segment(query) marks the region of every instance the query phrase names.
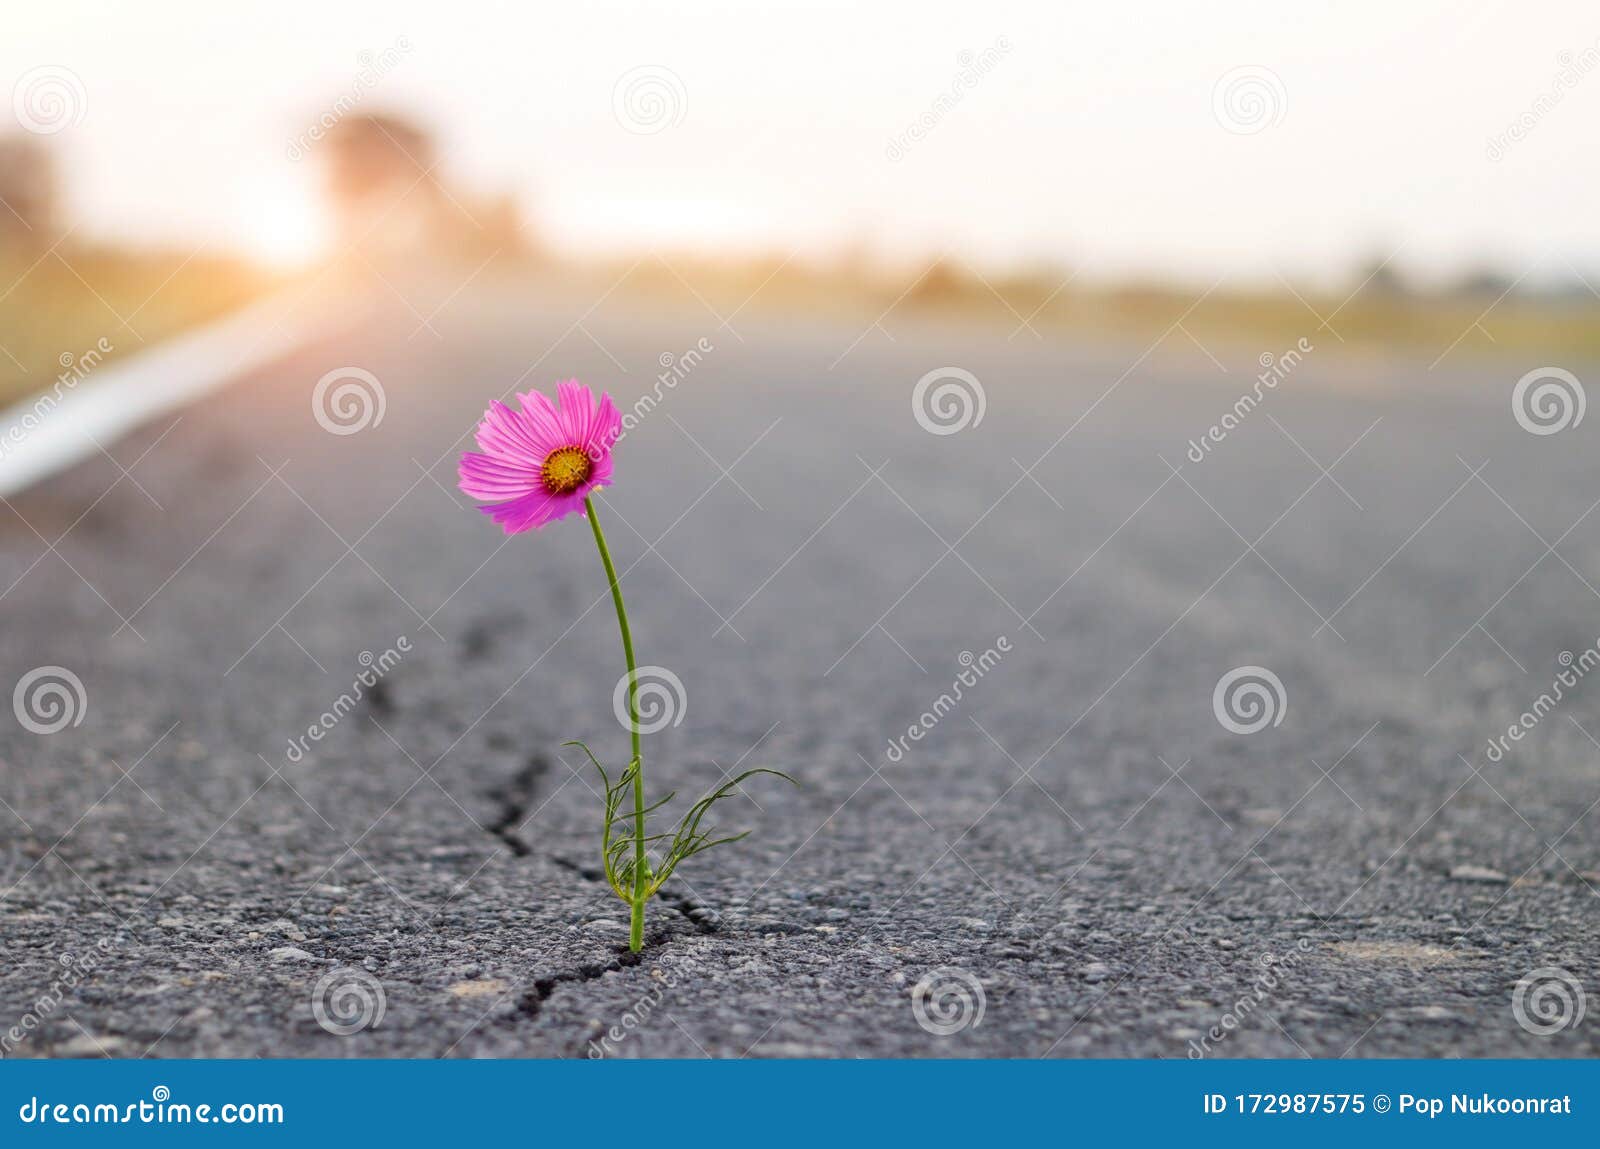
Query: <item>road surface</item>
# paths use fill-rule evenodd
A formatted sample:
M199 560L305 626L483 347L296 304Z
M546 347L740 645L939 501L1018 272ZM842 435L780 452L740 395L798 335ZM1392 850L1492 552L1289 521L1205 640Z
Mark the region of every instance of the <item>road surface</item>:
M0 726L1 1024L11 1056L1553 1056L1600 1051L1600 1022L1575 1016L1600 941L1600 693L1582 681L1522 720L1600 637L1600 519L1591 422L1532 435L1513 416L1511 388L1535 364L1358 355L1308 315L1306 352L1205 451L1190 449L1289 347L1197 344L1179 327L1155 342L1080 343L917 316L791 321L755 303L730 318L685 292L649 300L631 285L527 283L461 274L396 281L372 313L0 507L9 714ZM651 910L642 961L625 953L626 908L599 883L597 778L562 740L583 737L613 765L628 753L611 701L621 655L599 562L581 521L507 540L454 489L455 460L487 399L572 376L612 390L627 410L648 393L601 504L644 663L670 672L672 724L645 738L649 786L691 796L754 764L792 772L801 788L760 780L720 816L751 839L692 860ZM384 397L355 431L313 411L317 381L343 367L371 372Z

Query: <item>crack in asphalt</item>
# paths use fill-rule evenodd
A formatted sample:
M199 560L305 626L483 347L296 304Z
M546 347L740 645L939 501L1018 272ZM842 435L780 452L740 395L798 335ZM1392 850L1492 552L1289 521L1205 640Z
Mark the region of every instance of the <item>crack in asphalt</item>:
M536 753L499 788L488 795L500 803L499 812L484 828L518 857L531 857L533 850L518 832L539 797L540 785L550 768L549 760L541 754ZM707 934L718 932L722 917L716 909L694 894L669 888L657 892L656 900L666 908L682 916L698 932ZM552 863L588 881L609 885L603 869L583 865L563 855L542 855Z
M608 961L583 964L572 970L550 975L537 979L519 998L515 1016L518 1020L533 1021L539 1017L544 1004L560 985L582 984L596 980L608 973L638 966L643 960L643 954L624 951Z
M541 782L550 769L549 760L541 754L535 753L500 787L487 796L499 801L500 811L483 828L498 839L517 857L528 857L532 851L518 833L537 799Z

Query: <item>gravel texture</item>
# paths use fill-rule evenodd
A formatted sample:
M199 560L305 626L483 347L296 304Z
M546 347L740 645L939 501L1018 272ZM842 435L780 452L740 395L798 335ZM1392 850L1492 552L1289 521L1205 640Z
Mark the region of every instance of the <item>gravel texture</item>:
M11 1056L1158 1056L1572 1056L1600 1050L1595 1019L1534 1033L1556 995L1514 993L1531 970L1560 969L1599 993L1600 695L1582 681L1494 762L1486 750L1600 635L1600 532L1591 423L1537 437L1512 418L1510 388L1530 364L1372 360L1308 329L1316 349L1198 464L1185 453L1252 385L1262 347L1065 343L894 314L864 333L852 321L784 323L752 306L726 325L695 299L481 277L456 295L465 273L399 280L376 313L0 508L6 689L40 666L66 668L83 686L58 732L0 722L0 1031L34 1017ZM626 954L626 908L598 880L596 777L562 741L584 737L612 764L628 753L611 705L621 654L596 554L581 521L507 541L454 490L454 461L487 398L575 374L632 402L700 339L710 348L628 433L602 510L645 662L682 681L678 722L645 739L650 787L698 795L735 767L777 766L804 785L759 780L721 816L751 839L691 861L651 912L645 953ZM983 420L953 435L929 434L913 416L913 386L942 366L972 371L985 392ZM312 416L316 380L346 365L372 371L385 391L382 422L335 436ZM1213 690L1236 667L1267 667L1283 685L1263 730L1236 734L1217 719ZM370 660L388 669L353 707L341 704ZM327 712L326 737L291 748Z

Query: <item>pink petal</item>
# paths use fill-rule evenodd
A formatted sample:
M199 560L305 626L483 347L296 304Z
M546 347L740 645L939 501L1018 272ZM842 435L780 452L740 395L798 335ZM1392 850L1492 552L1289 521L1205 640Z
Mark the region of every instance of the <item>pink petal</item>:
M509 535L540 527L551 519L552 500L548 493L541 489L515 499L478 508L503 527L504 532Z
M574 379L557 383L559 406L559 419L568 443L582 447L588 444L589 427L593 417L594 400L590 389Z
M611 485L613 468L612 457L608 454L604 454L594 461L590 477L580 489L585 495L594 488Z
M586 450L594 459L608 454L622 430L622 415L608 393L602 393L598 407L591 421L589 435L584 444Z
M610 485L614 474L610 451L622 429L622 415L609 395L602 393L597 403L592 390L573 379L557 384L558 405L536 390L519 396L523 408L519 412L498 401L489 404L475 436L481 452L463 452L458 465L459 486L467 495L490 503L479 508L511 535L538 528L569 515L585 516L585 500L593 490ZM579 447L593 460L590 475L577 490L552 496L544 487L543 464L550 453L563 447Z
M459 484L464 493L477 499L494 500L518 497L536 489L542 489L542 476L539 468L507 461L499 457L467 452L462 455L458 468Z
M543 429L529 418L526 411L519 413L497 401L491 404L478 428L477 439L479 447L487 453L512 461L539 463L560 444L558 436L546 435Z
M540 442L550 444L550 451L567 443L558 411L548 398L538 391L530 391L519 396L523 410L522 414Z

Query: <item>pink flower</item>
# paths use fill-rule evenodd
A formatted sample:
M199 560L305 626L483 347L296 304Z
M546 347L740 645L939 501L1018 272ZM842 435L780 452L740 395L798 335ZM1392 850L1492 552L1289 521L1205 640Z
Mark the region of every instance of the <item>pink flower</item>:
M492 402L477 430L476 440L483 453L464 452L459 465L460 487L468 496L493 503L479 508L511 534L537 528L573 513L583 516L585 500L593 489L610 484L612 475L611 447L621 432L622 415L607 393L596 403L589 388L574 380L559 382L556 405L535 390L519 397L523 409L518 413L499 401Z

